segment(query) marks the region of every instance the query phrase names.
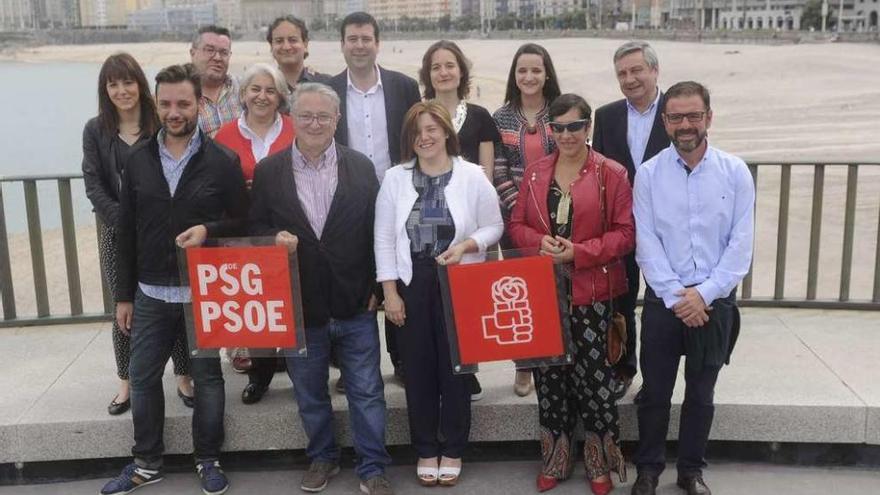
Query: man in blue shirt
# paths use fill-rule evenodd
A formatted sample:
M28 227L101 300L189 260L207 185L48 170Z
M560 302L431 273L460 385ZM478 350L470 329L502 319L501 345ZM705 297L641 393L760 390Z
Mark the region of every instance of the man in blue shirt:
M751 262L754 224L754 184L746 164L740 159L708 145L707 133L713 118L708 90L699 83L689 81L675 84L667 90L662 111L663 123L673 144L639 167L634 186L634 212L637 236L636 258L647 283L643 312L640 360L644 383L637 397L639 432L639 446L634 460L638 470L638 478L632 489L632 495L652 495L665 464L665 442L668 430L670 403L680 359L684 354L686 388L679 429L678 485L690 495L707 495L711 493L702 478L705 451L714 413L714 388L721 365L728 363L739 329L739 315L735 302L735 288L747 273Z
M238 157L215 143L197 126L202 81L191 66L174 65L161 70L156 77L156 103L162 127L155 136L133 149L126 166L121 188L116 288L117 321L121 330L131 334L131 360L130 364L131 406L134 435L133 462L124 468L120 475L106 483L100 492L104 495L120 495L163 480L164 428L165 408L162 375L175 341L185 335L184 305L191 301L190 288L181 281L176 249L199 246L208 237L228 237L242 234L248 210L248 195ZM205 494L218 495L228 490L228 480L220 467L219 456L224 438L225 389L219 358L192 358L191 371L195 384L192 430L195 466Z

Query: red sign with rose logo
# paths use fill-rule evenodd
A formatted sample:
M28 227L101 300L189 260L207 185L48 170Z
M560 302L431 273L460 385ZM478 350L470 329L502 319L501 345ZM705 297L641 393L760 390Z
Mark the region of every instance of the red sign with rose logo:
M549 257L533 256L482 263L447 267L448 284L453 316L455 337L457 337L460 364L467 365L493 361L538 359L563 355L565 350L554 267Z

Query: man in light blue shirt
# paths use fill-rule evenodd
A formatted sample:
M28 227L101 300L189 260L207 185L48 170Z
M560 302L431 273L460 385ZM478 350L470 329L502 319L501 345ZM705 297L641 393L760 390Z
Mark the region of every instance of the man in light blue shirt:
M711 493L702 478L705 451L714 413L714 388L721 365L728 363L739 329L739 315L735 302L735 288L747 273L751 264L754 224L754 184L746 164L740 159L708 145L707 133L712 121L709 93L701 84L689 81L675 84L666 91L662 113L665 129L673 144L639 167L634 185L634 212L637 236L636 258L647 283L643 313L640 361L644 382L637 398L640 443L635 458L639 476L632 490L632 495L652 495L665 464L665 442L668 429L670 404L680 358L685 355L686 392L681 414L678 460L678 485L690 495L706 495Z

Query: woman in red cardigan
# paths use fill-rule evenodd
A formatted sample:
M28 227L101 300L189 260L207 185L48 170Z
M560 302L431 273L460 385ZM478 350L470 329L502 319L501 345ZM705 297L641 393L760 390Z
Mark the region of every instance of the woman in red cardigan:
M284 76L275 68L265 63L258 63L250 67L245 73L240 85L240 100L245 109L240 117L224 125L215 136L215 141L234 151L239 156L245 178L249 187L252 181L255 165L262 159L292 145L295 134L292 122L289 116L288 100L289 92Z
M289 99L290 91L283 75L279 70L265 63L256 63L245 72L240 85L240 100L245 109L240 117L222 126L215 137L215 141L234 151L239 157L244 176L249 190L252 183L256 164L263 159L292 145L295 133L289 113ZM242 401L246 404L253 404L259 402L267 391L276 370L276 357L255 357L250 360L250 366L247 370L249 381L242 393Z
M628 291L622 257L634 249L634 228L631 191L624 167L592 150L586 143L590 130L591 110L584 98L567 93L555 99L549 107L549 126L558 151L529 165L525 171L509 225L509 236L516 248L534 249L570 267L571 282L568 288L571 336L575 346L575 359L572 365L538 368L534 372L538 399L543 468L537 479L538 491L549 490L570 475L575 455L571 450L575 425L580 417L585 431L585 469L593 493L604 495L614 489L609 474L615 470L625 480L625 464L619 445L619 429L617 409L611 386L613 371L606 359L605 329L611 319L610 300Z

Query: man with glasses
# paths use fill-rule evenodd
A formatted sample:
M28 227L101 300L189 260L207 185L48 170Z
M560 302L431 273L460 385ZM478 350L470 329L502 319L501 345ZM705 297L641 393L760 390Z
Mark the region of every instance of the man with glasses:
M345 17L341 24L341 47L347 66L346 70L335 76L328 83L340 97L340 118L335 137L337 141L364 154L372 161L377 178L381 182L387 169L400 162L400 137L404 116L411 106L421 100L417 81L403 74L382 68L375 62L379 49L379 24L370 14L363 12L354 12ZM386 318L385 323L386 346L394 368L394 374L402 381L404 371L395 341L393 324Z
M638 478L632 489L632 495L653 495L664 466L671 399L681 356L685 356L685 395L680 418L677 470L677 484L689 495L707 495L711 493L703 479L704 457L714 414L714 388L721 367L728 363L739 332L739 315L735 300L736 287L748 272L752 256L755 189L749 170L741 159L710 146L706 135L713 118L708 90L699 83L687 81L675 84L667 90L661 112L666 131L672 144L641 166L635 179L634 203L637 243L636 259L647 283L644 299L640 357L644 384L637 398L639 444L634 460L638 470Z
M331 345L335 349L346 388L361 492L375 495L386 495L394 493L383 473L390 460L384 445L386 416L384 387L380 370L380 349L376 311L373 241L374 205L379 187L372 162L360 153L333 140L339 118L339 98L331 88L319 83L300 83L293 97L292 116L298 131L293 146L262 161L255 174L252 191L253 203L249 218L252 235L271 235L298 254L307 350L307 356L287 356L287 365L303 427L309 440L306 453L312 462L299 487L306 492L319 492L326 487L330 478L339 472L340 449L335 440L332 409L327 385Z
M231 38L229 29L212 25L201 27L194 38L190 49L191 61L202 81L202 95L199 102L199 127L212 139L222 125L238 118L241 112L241 106L239 100L239 85L237 80L228 74L231 51Z
M596 110L592 145L596 151L622 164L627 170L631 186L638 167L670 144L658 108L662 106L663 94L658 88L659 66L657 54L649 44L643 41L630 41L619 47L612 58L620 89L625 98L605 105ZM637 372L636 343L637 339L635 310L640 284L640 275L634 252L625 257L625 263L629 288L629 292L616 300L616 307L626 318L628 339L625 356L615 368L614 392L620 398L624 396Z

